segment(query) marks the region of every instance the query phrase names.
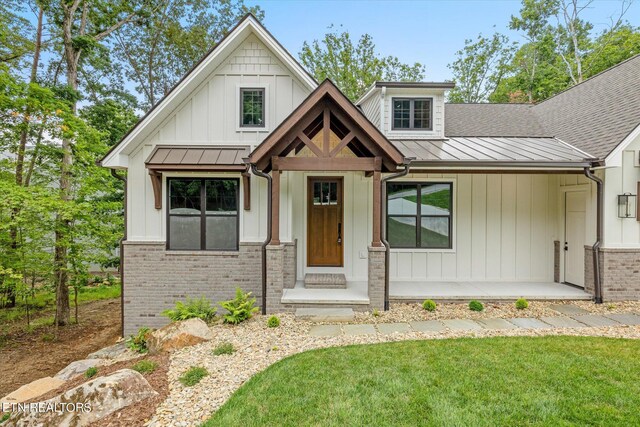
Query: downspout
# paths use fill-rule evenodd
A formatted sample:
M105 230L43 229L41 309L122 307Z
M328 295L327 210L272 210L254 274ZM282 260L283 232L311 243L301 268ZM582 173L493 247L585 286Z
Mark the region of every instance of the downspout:
M267 235L265 240L262 245L262 314L266 314L267 277L267 263L266 248L271 240L271 221L272 217L271 214L272 194L271 190L272 182L272 178L270 175L258 170L255 164L248 163L248 160L244 161L249 165L253 174L266 179L267 181Z
M384 295L384 311L389 310L389 268L390 246L386 238L386 199L387 195L386 186L387 181L397 178L405 176L409 173L410 168L410 164L413 159L409 158L405 158L403 164L404 168L402 171L386 176L381 179L381 201L380 205L381 213L380 217L381 223L381 241L385 248L385 272Z
M597 189L597 205L596 228L596 241L592 247L593 255L594 283L595 304L602 304L603 300L601 284L599 254L599 250L601 246L603 228L602 224L603 220L603 181L595 175L593 173L590 168L586 167L584 171L585 176L596 183Z
M121 175L117 173L116 169L110 169L112 176L124 183L124 198L123 202L124 216L124 234L119 243L119 253L120 263L119 268L120 272L121 300L121 337L124 337L124 243L127 239L128 233L127 208L127 196L128 188L126 175Z

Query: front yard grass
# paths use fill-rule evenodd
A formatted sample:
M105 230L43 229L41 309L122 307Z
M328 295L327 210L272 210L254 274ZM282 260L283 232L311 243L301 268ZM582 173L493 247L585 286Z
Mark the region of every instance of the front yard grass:
M244 385L206 422L205 426L252 424L257 425L445 425L450 426L541 425L640 425L640 341L594 337L500 337L496 338L411 341L370 345L331 348L305 352L283 360L254 377Z

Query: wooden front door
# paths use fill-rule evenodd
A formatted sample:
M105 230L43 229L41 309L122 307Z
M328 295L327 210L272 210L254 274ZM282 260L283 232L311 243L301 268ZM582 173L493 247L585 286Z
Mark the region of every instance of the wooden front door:
M339 177L309 177L308 181L307 256L307 266L343 266L344 229L343 224L343 179Z

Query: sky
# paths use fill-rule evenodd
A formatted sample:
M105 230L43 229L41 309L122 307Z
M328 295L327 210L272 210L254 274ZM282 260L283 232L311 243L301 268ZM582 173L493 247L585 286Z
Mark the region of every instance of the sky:
M459 0L451 1L439 0L387 1L293 0L268 0L264 1L246 0L247 5L260 5L265 12L264 25L296 58L304 42L322 38L331 25L349 31L354 39L366 33L371 35L378 51L383 56L392 55L407 63L419 62L426 66L426 81L441 81L452 78L447 65L455 60L455 52L463 47L465 39L476 38L479 33L489 35L496 31L506 34L513 40L519 41L519 34L509 31L508 26L511 15L517 15L521 4L519 0ZM609 26L611 17L620 13L621 2L617 0L595 0L583 17L595 25L594 31L601 32ZM640 0L635 0L624 17L634 26L640 26Z

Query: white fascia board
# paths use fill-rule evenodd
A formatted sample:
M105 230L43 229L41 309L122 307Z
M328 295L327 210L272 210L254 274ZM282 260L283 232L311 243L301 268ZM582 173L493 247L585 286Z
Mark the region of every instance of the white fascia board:
M608 167L622 167L622 154L625 149L635 140L640 137L640 124L635 129L631 131L623 141L619 144L616 147L605 159L605 165Z
M365 94L360 97L354 104L355 106L359 105L363 102L373 94L377 88L375 81L370 87L365 93Z
M251 16L247 19L231 33L179 83L177 87L173 90L154 108L142 120L118 145L115 149L103 159L102 166L110 168L127 168L126 161L127 154L131 151L155 130L169 114L177 108L184 99L198 87L241 43L251 33L255 34L292 72L311 92L317 87L317 83L273 37L268 33L264 27Z

